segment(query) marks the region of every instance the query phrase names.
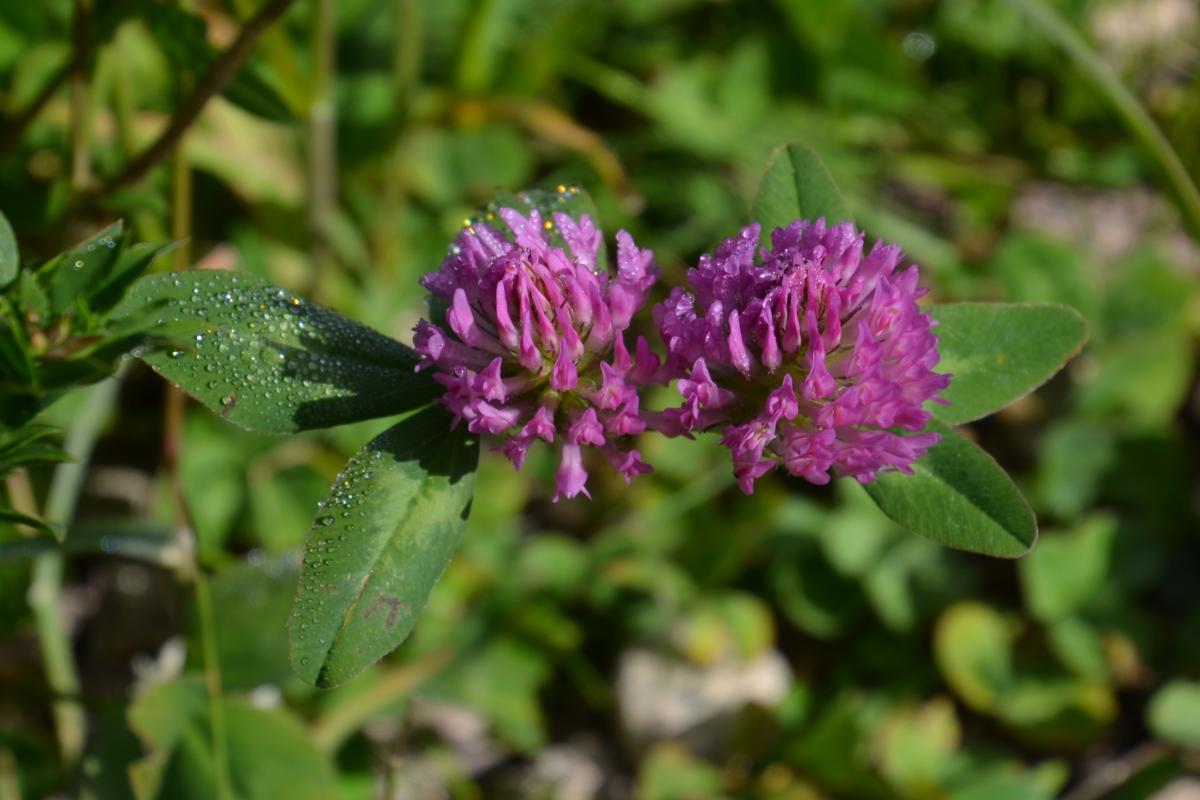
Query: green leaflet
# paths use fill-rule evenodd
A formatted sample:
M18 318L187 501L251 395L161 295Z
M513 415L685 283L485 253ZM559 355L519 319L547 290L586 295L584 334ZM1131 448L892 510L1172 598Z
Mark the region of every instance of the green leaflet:
M405 639L459 543L473 492L479 442L462 427L451 431L449 414L436 405L409 417L368 443L347 465L325 499L307 539L303 569L289 622L292 667L303 680L324 687L338 686L398 646Z

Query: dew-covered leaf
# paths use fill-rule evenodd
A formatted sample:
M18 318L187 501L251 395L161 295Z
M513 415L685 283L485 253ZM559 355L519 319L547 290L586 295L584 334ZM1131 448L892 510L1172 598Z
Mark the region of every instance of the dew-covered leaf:
M951 384L942 394L948 405L931 404L930 409L938 419L948 424L960 424L981 418L997 411L1034 390L1061 369L1083 346L1087 338L1087 325L1078 312L1066 306L1046 304L957 303L931 307L930 312L938 324L935 331L939 337L940 371L953 374Z
M464 526L473 491L479 443L461 427L452 430L448 413L436 405L409 417L371 441L347 465L323 502L307 539L305 560L289 624L292 667L303 680L326 688L342 683L398 646L405 639L456 548Z
M761 237L764 245L769 243L771 232L778 227L784 227L795 219L815 220L823 217L828 224L851 220L844 198L825 165L813 151L805 146L792 144L778 148L769 162L752 208L752 219L762 225Z
M914 464L912 476L897 472L884 473L865 487L880 509L897 523L911 531L948 546L992 556L1017 557L1029 551L1037 537L1036 520L1030 508L1011 479L990 455L945 425L932 420L927 430L939 432L942 440Z
M160 339L140 356L152 367L223 417L250 429L277 434L331 426L400 413L424 405L441 391L427 375L413 372L418 359L412 349L329 309L271 285L255 276L225 272L193 272L147 276L133 285L114 316L156 313Z

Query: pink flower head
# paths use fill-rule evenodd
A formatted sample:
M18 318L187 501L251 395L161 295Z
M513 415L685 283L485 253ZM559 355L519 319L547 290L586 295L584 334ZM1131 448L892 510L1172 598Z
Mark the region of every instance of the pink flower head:
M911 464L939 440L937 433L898 434L922 430L931 415L921 407L949 385L950 376L933 372L939 358L931 316L918 309L918 267L896 271L902 255L898 247L880 243L864 256L864 236L847 222L834 226L798 220L771 233L772 248L758 252L759 226L751 224L688 272L690 292L678 287L653 312L668 351L667 374L676 377L683 404L662 414L653 424L667 435L719 428L732 454L735 473L744 492L751 493L755 480L777 466L818 485L829 482L831 472L867 483L884 470L911 472Z
M508 232L479 222L465 227L438 270L422 277L422 286L446 304L445 327L423 320L417 325L413 344L423 358L419 368L435 367L435 379L447 389L441 401L474 433L503 437L502 450L519 469L533 441L540 439L559 446L558 496L588 495L581 447L599 448L627 481L648 469L628 439L644 431L636 386L642 374L656 372L659 363L644 341L637 342L636 358L627 351L622 335L657 277L650 251L638 249L626 231L617 234L617 274L614 278L596 269L602 234L585 214L576 221L562 212L544 221L535 209L527 217L507 207L498 212ZM556 228L566 247L553 246L547 233Z

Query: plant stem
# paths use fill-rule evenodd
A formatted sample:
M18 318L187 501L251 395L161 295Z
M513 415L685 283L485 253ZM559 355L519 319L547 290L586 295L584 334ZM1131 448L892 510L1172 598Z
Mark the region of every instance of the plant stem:
M1029 19L1050 39L1067 53L1084 75L1115 109L1125 125L1159 166L1164 175L1186 223L1196 237L1200 237L1200 191L1168 139L1143 106L1106 63L1059 13L1042 0L1012 0Z
M40 554L34 561L28 598L33 614L47 681L54 696L53 713L64 769L69 775L74 773L82 754L86 736L86 717L79 701L80 679L73 657L69 633L65 623L62 596L64 557L60 550ZM86 472L86 467L102 425L113 409L118 393L123 367L116 375L90 388L79 413L65 435L63 450L74 460L58 465L54 472L43 518L55 531L61 541L74 514Z
M74 192L84 191L90 186L92 179L89 126L90 116L89 56L92 0L75 0L72 22L72 34L75 56L71 62L70 81L70 140L71 162L71 187Z
M312 46L313 66L313 89L309 111L309 233L313 268L312 277L314 291L327 286L327 279L334 265L328 232L333 216L336 212L337 187L336 114L334 91L336 63L336 18L334 0L315 0L313 10Z
M74 64L76 58L72 57L50 78L31 102L13 118L5 121L0 136L0 155L6 154L18 145L26 129L38 115L49 101L67 81L72 75L75 69Z

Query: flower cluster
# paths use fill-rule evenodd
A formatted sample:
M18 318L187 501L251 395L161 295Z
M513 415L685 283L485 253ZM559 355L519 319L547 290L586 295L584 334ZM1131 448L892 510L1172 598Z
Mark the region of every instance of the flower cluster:
M951 377L932 372L939 359L933 320L918 309L917 267L897 272L901 254L896 246L878 244L864 257L862 235L849 223L834 226L798 220L771 233L772 247L758 258L759 225L748 226L688 272L690 292L678 287L654 312L668 351L667 371L677 378L683 405L669 411L658 425L667 432L721 429L742 490L749 494L756 479L777 466L819 485L829 482L829 472L869 483L881 470L911 471L911 464L939 440L935 432L903 436L894 430L920 431L931 416L921 407L945 388Z
M933 372L939 358L933 320L918 309L917 267L899 271L900 249L879 243L865 256L863 235L850 224L798 221L773 232L771 249L758 251L759 227L751 224L688 272L688 290L677 286L653 313L668 354L664 363L640 336L631 355L623 336L657 276L650 251L638 249L626 231L618 233L616 277L596 271L602 236L589 218L553 213L551 221L505 208L498 213L508 232L482 223L466 227L438 271L426 275L421 282L445 307L445 327L422 320L416 328L415 346L446 391L442 402L474 433L503 437L502 449L518 469L537 438L560 447L557 497L587 494L582 447L597 447L627 480L649 470L631 440L649 427L672 437L719 429L732 454L735 476L748 494L757 479L777 466L817 484L828 483L831 474L868 482L887 469L910 472L913 462L938 441L937 433L920 433L931 416L922 407L946 387L950 376ZM675 379L683 404L659 413L640 408L639 387ZM564 246L555 246L547 233L556 230Z
M503 451L518 469L537 438L560 446L556 499L587 493L582 447L598 447L626 480L650 469L630 443L646 426L641 416L637 387L659 368L659 361L643 338L632 356L622 337L635 312L642 307L657 274L650 251L638 249L627 232L617 233L617 274L614 280L596 267L603 236L585 214L576 221L562 212L545 221L535 209L527 217L510 208L498 212L512 237L484 222L463 229L438 271L423 276L422 285L446 306L444 327L422 320L417 326L414 341L424 367L436 367L435 379L447 389L442 401L471 432L504 437ZM557 229L566 249L552 245L548 232Z

